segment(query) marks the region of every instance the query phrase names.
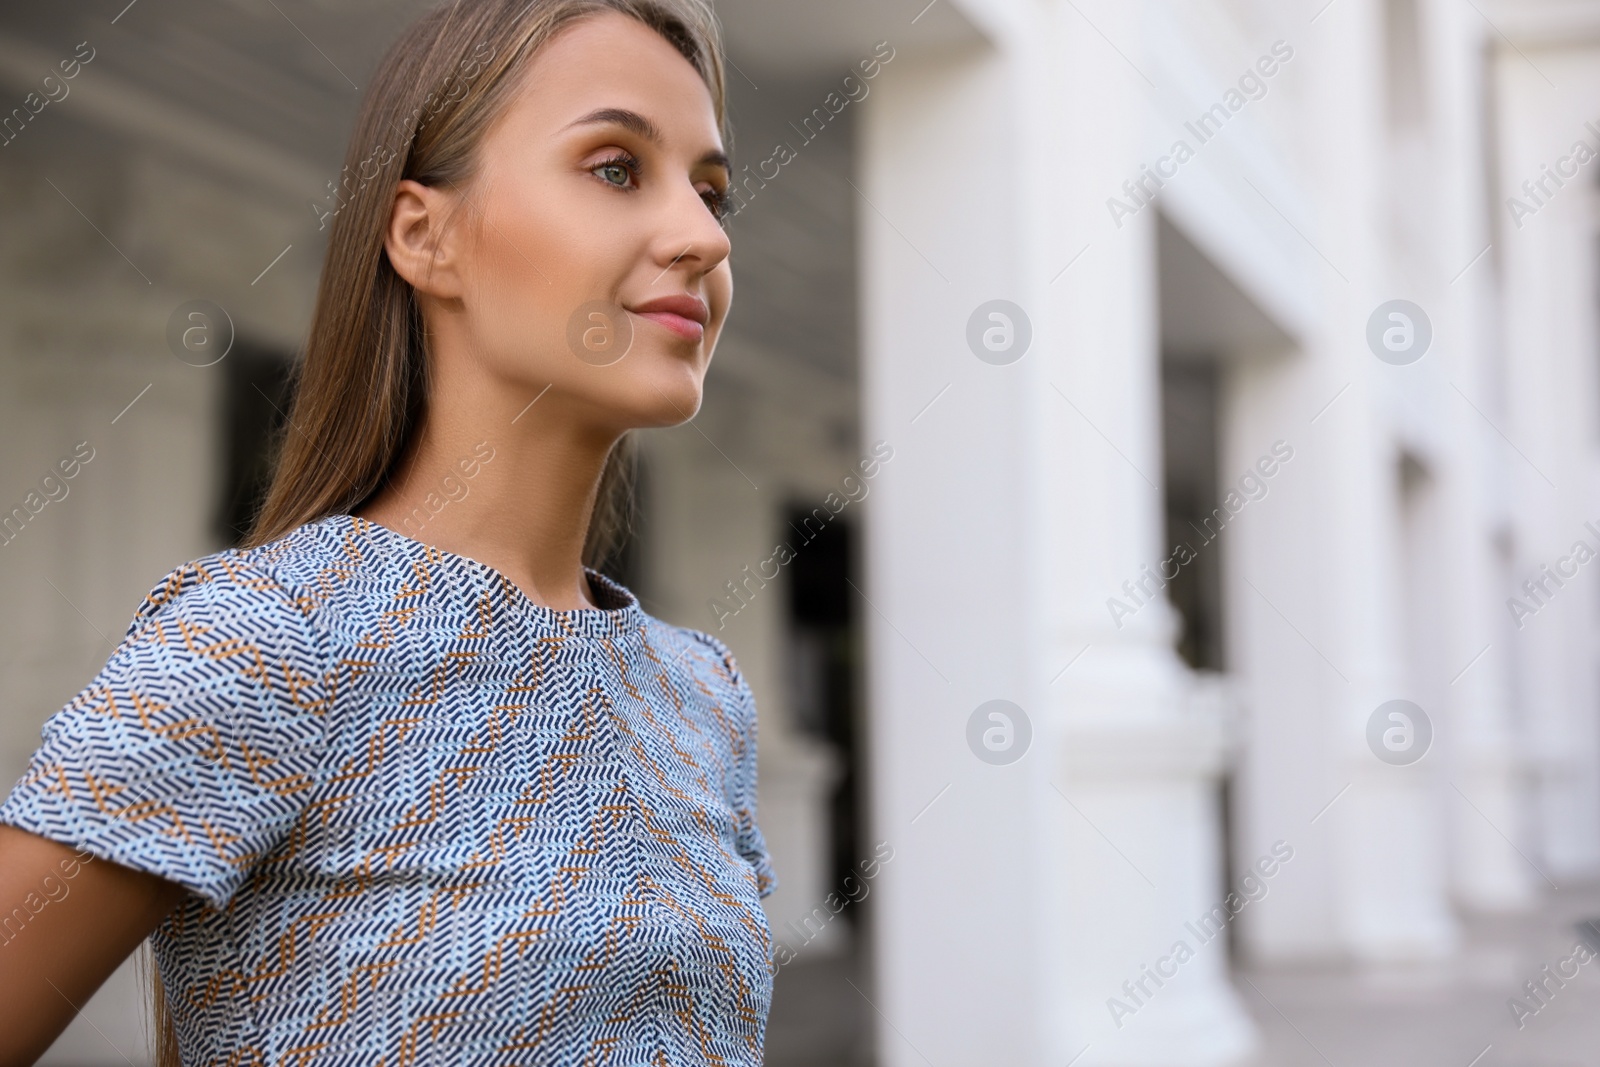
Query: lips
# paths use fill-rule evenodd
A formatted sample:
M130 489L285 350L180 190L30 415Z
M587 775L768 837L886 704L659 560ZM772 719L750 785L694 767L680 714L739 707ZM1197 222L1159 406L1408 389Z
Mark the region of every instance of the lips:
M709 320L709 310L704 300L689 294L675 294L654 299L627 309L635 314L655 322L683 339L696 342L702 339L705 326Z

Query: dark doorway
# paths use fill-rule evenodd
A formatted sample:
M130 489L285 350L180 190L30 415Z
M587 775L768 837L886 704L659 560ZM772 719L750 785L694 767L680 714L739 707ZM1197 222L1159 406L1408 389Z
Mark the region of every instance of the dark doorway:
M862 858L858 851L858 714L859 640L854 606L859 599L850 584L856 574L855 541L850 523L837 516L818 530L810 509L792 508L789 515L790 528L812 534L811 540L793 542L797 555L788 565L789 685L796 725L803 731L828 742L840 755L842 771L829 802L831 884L837 886ZM841 913L854 925L856 907Z
M1166 542L1162 552L1171 554L1178 545L1188 545L1194 556L1168 583L1167 596L1183 622L1176 648L1193 669L1219 671L1225 668L1222 634L1221 555L1215 534L1206 525L1220 505L1218 465L1219 382L1217 365L1213 362L1165 360L1162 367L1164 493Z
M214 525L217 535L229 546L237 546L244 537L265 496L280 435L285 427L292 362L286 354L239 339L220 365L224 379L222 442L225 450L221 497Z
M1221 672L1227 668L1223 634L1224 614L1220 539L1230 535L1215 523L1215 511L1223 505L1219 470L1222 369L1213 359L1166 359L1162 361L1162 397L1165 533L1164 553L1174 553L1178 545L1188 546L1190 553L1165 590L1181 621L1176 650L1193 670ZM1225 899L1234 867L1235 790L1232 770L1221 774L1218 789L1219 812L1222 824L1219 899ZM1236 925L1227 924L1229 953L1238 953Z

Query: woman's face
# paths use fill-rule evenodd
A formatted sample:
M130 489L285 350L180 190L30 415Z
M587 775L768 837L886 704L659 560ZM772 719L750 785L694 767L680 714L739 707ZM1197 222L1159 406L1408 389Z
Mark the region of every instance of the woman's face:
M532 58L516 96L480 145L478 173L450 203L468 223L449 243L448 271L432 310L450 315L472 358L512 391L517 409L550 384L553 399L604 432L684 422L701 403L703 380L731 300L730 244L720 221L731 180L708 89L695 68L660 35L632 18L607 12L567 26Z

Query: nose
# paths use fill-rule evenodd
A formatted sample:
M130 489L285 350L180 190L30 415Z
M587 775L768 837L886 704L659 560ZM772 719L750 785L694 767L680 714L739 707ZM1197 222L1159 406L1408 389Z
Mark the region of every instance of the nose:
M691 181L685 179L680 183L674 183L672 194L664 198L656 237L652 244L652 254L663 274L675 268L690 276L700 277L714 269L731 255L731 244L727 233Z

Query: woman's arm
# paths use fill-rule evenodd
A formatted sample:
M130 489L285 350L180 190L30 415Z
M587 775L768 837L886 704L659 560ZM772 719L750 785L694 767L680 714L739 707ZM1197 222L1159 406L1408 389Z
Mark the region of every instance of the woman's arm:
M182 899L187 890L174 882L102 859L88 858L73 848L9 825L0 824L0 1002L6 1022L0 1029L0 1066L21 1067L32 1064L44 1053L109 976Z

